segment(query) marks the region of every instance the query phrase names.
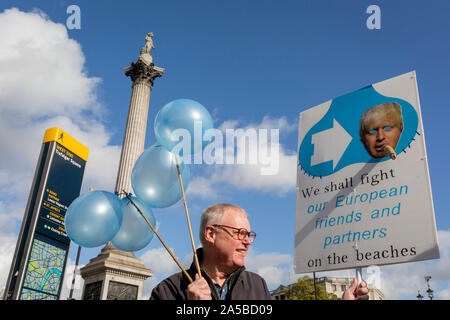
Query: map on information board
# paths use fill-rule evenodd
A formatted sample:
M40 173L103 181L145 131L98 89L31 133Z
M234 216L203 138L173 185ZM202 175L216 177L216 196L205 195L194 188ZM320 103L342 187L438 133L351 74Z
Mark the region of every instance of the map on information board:
M33 242L22 291L20 298L22 300L54 300L58 298L58 294L63 275L64 268L67 251L61 248L44 241L36 237Z

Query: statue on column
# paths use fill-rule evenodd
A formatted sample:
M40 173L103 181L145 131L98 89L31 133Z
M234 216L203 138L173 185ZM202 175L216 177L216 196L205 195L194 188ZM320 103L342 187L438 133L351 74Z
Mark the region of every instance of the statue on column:
M153 36L154 36L152 32L149 32L145 37L146 42L145 45L141 50L139 59L143 61L145 64L150 65L152 62L152 57L150 53L151 49L154 49L153 40L152 41Z
M152 55L150 54L150 50L156 48L153 44L153 32L149 32L145 37L146 41L144 47L141 48L139 57L136 63L131 62L131 66L124 68L125 75L130 76L133 82L142 80L149 81L148 83L151 87L153 84L153 80L157 77L161 77L164 71L164 68L161 68L154 65Z
M153 44L153 39L152 41L153 34L154 33L150 32L146 35L145 39L146 41L145 47L144 47L146 52L150 53L150 50L155 48Z

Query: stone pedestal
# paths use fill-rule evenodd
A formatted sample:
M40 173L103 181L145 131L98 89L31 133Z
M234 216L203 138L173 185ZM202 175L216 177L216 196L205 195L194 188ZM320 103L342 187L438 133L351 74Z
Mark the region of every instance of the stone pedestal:
M141 260L135 258L134 254L119 250L109 243L103 249L98 256L90 260L89 264L80 269L81 275L85 280L82 300L136 300L141 298L142 294L142 285L144 280L153 275L153 272L146 267Z

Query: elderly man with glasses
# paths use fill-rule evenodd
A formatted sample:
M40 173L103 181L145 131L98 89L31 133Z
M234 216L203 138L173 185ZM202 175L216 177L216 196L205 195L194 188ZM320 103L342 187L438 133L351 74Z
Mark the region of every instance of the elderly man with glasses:
M250 246L257 235L250 230L250 224L247 218L247 213L240 207L230 204L216 204L205 210L201 217L200 230L200 239L202 246L197 251L203 277L198 276L194 262L187 271L195 281L191 283L182 272L176 274L164 280L153 289L150 300L238 300L266 300L271 298L265 280L257 274L245 270L244 263L245 257Z
M249 248L256 236L255 232L250 231L250 224L244 209L232 204L215 204L204 211L201 218L199 235L202 247L196 250L201 269L202 276L198 276L194 261L187 271L194 280L192 284L182 272L175 274L164 280L153 289L150 300L267 300L271 299L265 280L257 274L245 270L244 261ZM351 292L347 290L344 299L364 299L368 297L364 282L362 288Z

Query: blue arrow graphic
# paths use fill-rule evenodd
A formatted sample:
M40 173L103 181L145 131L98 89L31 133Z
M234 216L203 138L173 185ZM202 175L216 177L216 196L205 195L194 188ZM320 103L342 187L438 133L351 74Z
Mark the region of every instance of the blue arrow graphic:
M359 122L362 115L368 108L389 102L396 102L401 106L404 128L395 150L398 155L406 149L417 134L418 124L418 116L416 111L410 103L402 99L384 96L376 91L372 85L337 98L333 100L326 114L308 132L304 137L299 148L299 163L302 169L309 175L320 177L330 175L350 165L357 163L373 163L387 161L388 157L377 159L373 158L368 154L360 140L359 131ZM336 123L343 129L337 135L331 134L331 129L336 128ZM335 150L337 143L343 150L339 153Z

